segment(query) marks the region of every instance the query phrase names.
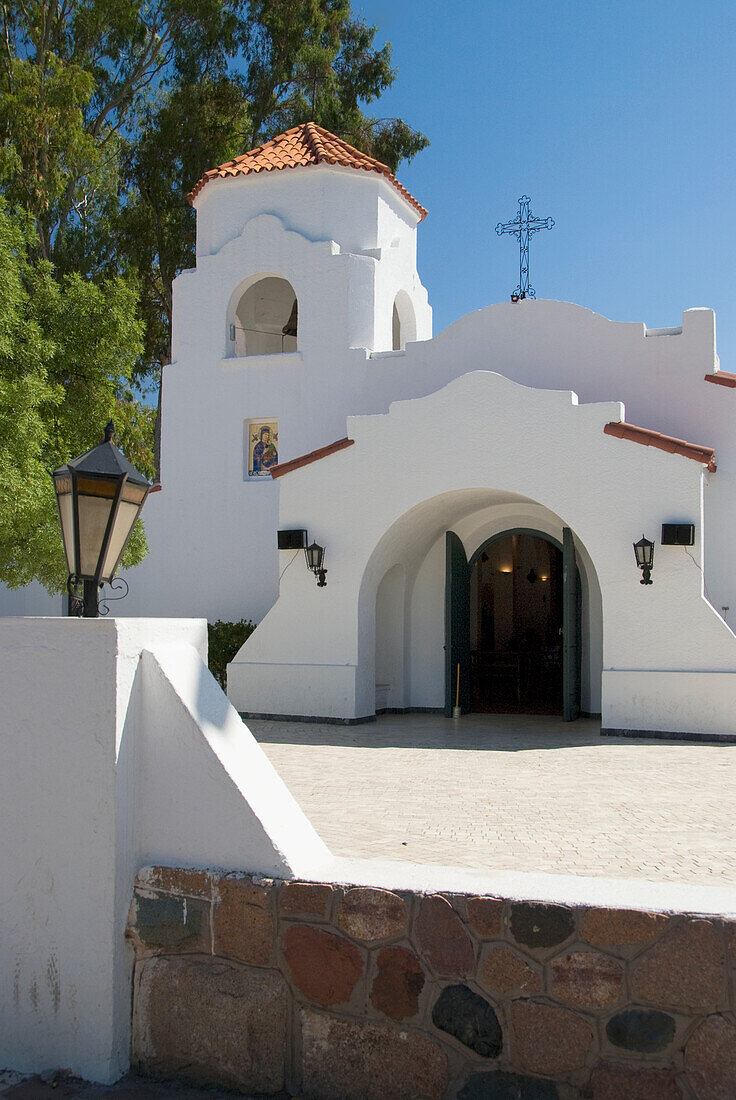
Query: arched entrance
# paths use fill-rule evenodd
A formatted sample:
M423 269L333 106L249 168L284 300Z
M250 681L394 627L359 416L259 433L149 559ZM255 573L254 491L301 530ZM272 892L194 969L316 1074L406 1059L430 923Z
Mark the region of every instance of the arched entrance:
M446 534L446 711L449 715L458 699L463 711L560 714L567 720L578 718L580 711L581 627L581 587L571 530L564 528L562 543L538 530L519 528L500 533L483 543L468 561L461 541L453 531Z

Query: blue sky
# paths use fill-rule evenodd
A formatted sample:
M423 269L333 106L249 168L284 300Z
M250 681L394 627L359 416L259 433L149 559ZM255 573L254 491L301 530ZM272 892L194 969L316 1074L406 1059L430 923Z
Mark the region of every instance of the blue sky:
M736 6L722 2L627 2L505 3L474 0L354 0L354 10L379 27L377 41L391 40L398 77L393 87L370 110L381 116L399 116L428 135L432 146L399 169L399 178L431 213L419 229L419 268L435 312L435 333L469 311L507 298L518 282L518 246L514 237L496 237L494 226L515 217L519 195L530 194L534 215L555 218L555 228L533 235L530 278L538 296L574 301L616 320L645 322L650 328L677 325L684 308L707 305L716 309L721 366L736 372L736 205L735 199Z

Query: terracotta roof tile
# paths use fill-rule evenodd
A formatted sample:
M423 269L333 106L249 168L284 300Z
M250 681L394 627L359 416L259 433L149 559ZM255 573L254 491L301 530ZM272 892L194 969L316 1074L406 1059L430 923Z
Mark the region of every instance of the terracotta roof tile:
M358 150L340 138L312 122L306 122L291 129L260 146L204 174L187 196L190 206L208 182L214 179L282 169L308 166L327 163L362 170L376 172L384 176L420 215L420 222L428 213L399 182L391 172L388 166Z
M294 470L317 461L331 454L353 445L355 441L346 437L327 445L306 454L272 467L270 471L272 478L277 478Z
M736 374L720 370L714 373L706 374L704 377L706 381L728 387L732 388L736 388Z
M610 422L604 426L604 433L613 436L660 449L669 453L674 453L699 462L704 465L712 472L716 471L715 457L713 448L695 444L648 429L639 427L625 422Z

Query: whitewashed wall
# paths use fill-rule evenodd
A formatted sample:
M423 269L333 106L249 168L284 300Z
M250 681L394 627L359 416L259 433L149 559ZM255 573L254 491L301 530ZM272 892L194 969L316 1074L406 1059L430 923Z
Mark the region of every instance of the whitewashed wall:
M134 876L141 864L204 865L282 875L315 874L329 853L206 668L206 627L204 621L11 618L0 619L0 836L0 931L0 1066L28 1073L61 1066L93 1081L114 1082L129 1065L131 953L123 936Z
M387 412L390 402L430 394L466 372L490 369L530 387L573 389L582 402L623 401L631 422L716 448L718 472L705 486L704 569L713 607L736 606L732 553L736 507L735 392L702 380L717 364L714 314L709 310L688 310L677 328L648 331L643 324L613 322L575 305L545 300L498 304L468 315L431 340L431 311L416 269L417 214L385 179L375 174L327 165L213 181L197 197L198 253L196 269L181 274L174 287L174 362L165 369L162 414L163 490L149 498L144 515L151 551L145 562L130 574L131 594L115 613L262 619L277 597L279 564L274 538L278 522L278 485L266 478L244 479L244 420L278 418L280 460L287 460L344 436L349 415ZM293 354L234 358L227 327L240 293L256 277L270 273L290 279L299 299L299 350ZM416 313L418 341L402 352L390 352L392 302L399 289L407 291ZM693 519L671 511L664 519ZM57 602L48 602L48 614L57 612ZM0 609L14 606L0 595Z
M226 292L216 290L225 255L213 257L212 287L205 300L218 303L217 323L200 336L167 372L164 396L163 491L151 498L146 510L151 549L149 559L133 573L126 613L153 608L166 613L198 612L210 618L263 617L275 599L279 569L275 544L279 487L265 479L243 481L243 420L261 416L279 418L279 455L283 461L344 436L347 415L358 412L386 412L392 400L425 395L472 369L490 369L530 386L574 388L582 401L625 400L629 421L716 448L719 471L706 485L705 570L713 606L736 605L730 558L736 500L732 391L703 381L714 365L713 315L709 310L685 313L682 334L649 336L642 325L615 324L573 305L543 301L494 306L469 316L433 340L410 345L404 353L373 354L336 346L318 325L311 348L290 355L223 360L227 307L248 253L251 259L266 225L261 218L245 237L253 245L234 256ZM324 246L303 244L302 262L309 265L312 285L334 287L324 297L332 306L339 297L338 283L320 282L318 265L340 264L345 257L324 253ZM185 291L178 292L178 308L190 318L197 317L199 274ZM284 263L268 263L302 288L306 282ZM300 316L308 326L308 313L300 296ZM666 520L693 518L671 511ZM659 531L651 526L647 534L657 540ZM207 348L217 343L215 362Z
M280 599L228 668L228 694L240 711L359 718L374 713L376 593L388 570L401 563L411 578L409 705L441 705L443 693L443 532L457 528L470 553L491 535L524 519L559 538L564 525L575 534L587 598L584 709L597 710L602 670L636 670L640 675L636 684L610 678L603 696L603 726L616 726L625 712L629 728L662 729L660 671L698 670L697 693L707 693L719 673L716 699L699 711L695 701L682 718L694 733L731 720L736 699L736 638L704 597L701 569L702 489L711 478L697 462L603 434L606 422L621 419L625 411L616 403L580 405L570 392L526 388L488 371L465 375L423 400L395 402L387 415L350 417L347 430L355 445L282 477L280 526L308 527L328 551L328 587L319 590L300 560L283 573ZM640 586L631 546L643 531L658 533L661 522L676 517L694 522L699 536L691 556L681 547L657 548L653 586ZM462 425L462 446L448 428ZM396 469L396 442L401 441L400 477Z

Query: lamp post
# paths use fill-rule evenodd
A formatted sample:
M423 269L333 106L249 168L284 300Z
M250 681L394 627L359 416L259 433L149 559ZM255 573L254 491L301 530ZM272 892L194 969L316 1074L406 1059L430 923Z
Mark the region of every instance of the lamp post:
M643 585L650 585L653 583L651 579L651 571L653 566L654 548L654 543L642 535L642 539L633 544L637 566L641 569L643 575L640 583Z
M80 613L85 617L98 617L98 588L113 579L129 537L151 487L150 483L138 472L113 443L114 427L111 420L106 427L103 442L54 471L53 476L68 572L67 585L70 597L70 614ZM84 588L81 600L76 591L81 584ZM71 611L73 600L81 610Z

